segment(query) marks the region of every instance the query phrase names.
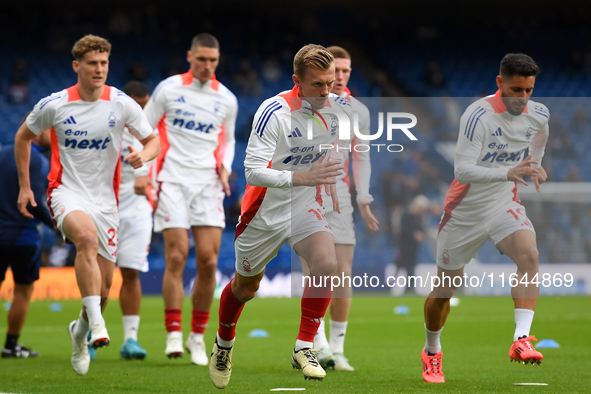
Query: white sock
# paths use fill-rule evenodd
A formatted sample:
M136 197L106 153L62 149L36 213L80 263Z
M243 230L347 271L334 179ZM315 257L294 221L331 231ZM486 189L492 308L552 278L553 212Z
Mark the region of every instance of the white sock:
M344 346L345 338L348 322L342 322L334 321L330 320L330 348L333 353L344 353Z
M193 341L198 342L204 342L204 334L197 333L191 332L190 335L190 337Z
M440 340L441 334L443 327L438 331L431 331L427 329L425 324L426 335L426 339L425 352L435 354L441 351L441 344Z
M137 338L140 320L140 315L124 315L122 319L123 319L124 336L124 343L129 339L133 339L133 340L137 341Z
M534 310L516 308L514 311L515 319L515 329L513 342L517 341L520 337L529 336L530 330L534 315Z
M75 326L74 327L73 333L75 340L79 343L87 340L87 336L89 331L89 324L83 317L83 312L81 311L77 322Z
M314 349L328 348L329 346L325 331L325 326L324 319L322 319L317 332L315 335L314 339L314 343L313 345Z
M229 341L224 340L220 338L219 333L216 334L217 340L218 347L219 346L225 348L229 348L233 347L234 341L235 343L235 338Z
M313 342L302 341L302 340L297 339L296 342L295 346L295 350L296 352L302 349L309 348L307 349L312 349L313 347Z
M95 324L105 324L104 318L103 318L101 310L101 296L88 296L81 299L85 308L88 319L89 326L92 328Z

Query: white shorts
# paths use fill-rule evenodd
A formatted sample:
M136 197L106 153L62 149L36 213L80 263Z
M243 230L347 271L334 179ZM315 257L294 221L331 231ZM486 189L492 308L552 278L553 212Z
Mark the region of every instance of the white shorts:
M241 275L247 277L255 276L261 273L272 259L276 257L279 250L286 240L291 248L299 242L311 235L318 232L328 232L332 234L331 228L328 222L322 213L322 207L316 203L314 205L291 220L282 227L265 229L261 229L250 225L235 239L236 271Z
M334 236L335 244L339 244L356 245L353 216L353 207L342 207L340 214L334 211L329 212L325 214L326 218L331 226Z
M151 242L152 230L152 218L150 214L141 216L120 216L119 240L120 239L118 247L117 264L120 268L124 268L133 269L142 272L148 272L149 266L147 258Z
M55 222L62 235L64 240L67 240L63 230L63 223L68 214L74 211L82 211L91 219L95 226L97 231L99 243L98 254L110 261L115 262L117 258L117 251L119 227L119 216L118 212L104 212L89 204L83 202L79 196L70 193L54 190L51 197L48 200L48 206Z
M158 202L158 206L154 218L154 232L160 232L169 228L183 228L188 230L194 226L209 226L225 228L225 217L223 203L225 194L222 186L220 182L209 184L195 184L185 185L176 183L164 182L159 183Z
M437 265L447 270L456 270L464 267L471 259L475 257L487 239L495 246L508 236L519 230L529 230L535 233L534 227L526 214L525 207L519 203L513 201L497 211L490 212L486 219L460 220L452 216L451 218L444 216L440 225L440 231L437 238Z

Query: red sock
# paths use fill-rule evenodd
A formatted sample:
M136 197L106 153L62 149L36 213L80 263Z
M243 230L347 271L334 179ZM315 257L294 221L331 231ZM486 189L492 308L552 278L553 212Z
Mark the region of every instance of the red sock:
M313 342L319 326L325 314L331 299L332 291L330 288L319 288L311 287L308 285L304 290L301 302L301 320L299 333L297 339L308 342Z
M169 309L165 309L165 325L168 332L177 331L181 331L181 309L175 309L171 308Z
M192 318L191 325L192 329L191 332L199 334L204 334L206 328L207 328L210 315L210 311L202 311L193 309L192 314Z
M236 328L236 324L244 307L245 304L240 302L233 293L231 287L232 280L224 289L220 298L219 317L219 324L218 333L220 338L226 341L230 341L235 338Z

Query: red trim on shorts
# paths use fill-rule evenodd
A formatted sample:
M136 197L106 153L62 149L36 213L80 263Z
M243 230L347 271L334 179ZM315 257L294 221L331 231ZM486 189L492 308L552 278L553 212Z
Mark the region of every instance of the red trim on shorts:
M344 171L346 175L345 176L342 180L347 186L347 189L350 190L350 182L349 169L349 165L350 155L347 154L347 158L344 165L343 171Z
M323 185L317 185L316 188L316 194L315 198L316 202L318 202L320 206L323 206L322 191L322 189Z
M513 190L512 189L513 195L513 196L512 200L516 202L521 204L521 202L518 196L518 182L516 181L514 182L515 186Z
M122 147L120 147L119 159L117 163L117 165L114 172L113 181L113 188L115 196L117 202L117 206L119 206L119 192L121 180L121 151Z
M257 213L263 201L266 194L267 188L265 187L247 185L242 202L242 207L241 211L240 222L237 226L235 236L235 240L237 239ZM271 168L272 161L270 161L267 168Z

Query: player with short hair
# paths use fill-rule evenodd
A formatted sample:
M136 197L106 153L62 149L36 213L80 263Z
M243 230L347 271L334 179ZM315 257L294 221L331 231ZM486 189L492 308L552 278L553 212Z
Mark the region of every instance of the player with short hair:
M76 42L72 50L74 58L72 65L78 76L78 84L46 97L40 101L17 132L15 139L15 154L19 177L20 189L18 204L20 212L27 217L31 217L26 204L36 205L29 179L30 141L44 129L51 128L52 158L47 204L55 222L63 237L76 245L77 252L75 266L77 282L82 296L83 308L78 319L70 323L68 329L73 346L72 365L79 375L87 374L90 362L87 346L87 335L90 329L91 337L88 343L95 348L107 346L110 342L102 312L106 306L117 254L119 218L118 211L118 196L122 139L125 126L145 147L140 153L130 148L130 154L123 159L136 168L155 157L159 150L159 142L138 104L120 90L105 84L108 72L111 45L106 39L88 34Z
M39 279L39 272L41 264L41 240L37 226L42 223L53 229L54 225L48 210L45 206L29 207L34 217L33 221L21 215L15 202L18 197L19 189L18 176L14 154L14 146L7 145L0 149L0 182L2 189L0 196L0 261L0 288L5 278L6 271L9 266L13 274L14 286L12 303L7 315L7 325L6 340L1 354L1 358L23 358L38 357L39 353L21 345L18 341L28 313L29 305L34 288L34 282ZM47 188L48 183L47 178L49 171L49 162L42 152L51 146L50 129L45 129L41 133L31 140L31 155L29 172L32 190L37 200L41 200Z
M532 347L530 340L536 338L529 334L539 291L538 286L525 284L522 279L532 280L538 273L539 259L535 231L517 195L518 182L528 185L524 178L529 175L538 192L547 175L541 164L549 131L549 111L543 104L530 100L539 69L533 59L527 55L510 53L501 60L499 74L496 78L498 89L495 95L483 98L470 105L462 116L455 158L455 178L447 193L444 203L444 215L440 223L437 241L437 255L438 277L462 277L465 265L474 257L487 239L516 263L518 285L511 289L515 307L515 322L514 341L509 354L511 361L540 364L544 356ZM441 383L445 381L442 369L441 332L450 310L450 299L454 293L453 283L446 282L432 290L425 303L426 345L422 352L423 377L426 382Z
M342 371L355 371L344 355L344 345L352 296L352 288L343 284L335 288L329 308L330 312L330 344L326 336L324 318L321 323L314 339L314 348L319 350L317 357L322 366L326 369L331 368ZM332 229L335 240L335 248L337 260L337 276L344 275L350 277L352 273L352 265L356 241L353 220L353 207L351 201L349 169L349 156L344 164L343 174L337 177L337 191L341 213L334 212L329 205L325 206L325 215ZM337 46L331 46L326 49L335 57L335 82L332 89L333 93L350 101L354 111L359 115L359 131L364 134L370 134L370 119L368 107L353 97L347 86L351 75L351 56L344 48ZM370 155L369 151L352 149L352 160L353 176L357 195L356 200L361 214L369 229L373 231L378 231L379 222L372 213L369 206L373 199L369 191L369 183L371 175ZM351 140L352 147L364 142L355 135ZM323 194L323 200L329 197Z
M234 133L238 107L237 100L233 93L216 79L214 74L220 58L219 41L209 33L201 33L193 38L187 57L190 67L189 72L170 77L160 83L146 106L145 111L151 125L158 128L159 137L163 148L155 164L158 193L158 201L154 221L154 231L163 233L166 264L163 281L163 294L165 306L165 324L168 332L165 353L170 358L183 356L183 342L181 324L181 313L184 297L183 274L189 251L189 239L187 231L191 229L195 244L197 273L192 294L192 310L191 332L185 344L195 365L207 365L208 361L203 336L209 320L210 309L216 284L215 277L222 233L225 226L223 203L224 195L231 195L228 180L233 160L235 142Z
M273 259L285 241L309 263L311 276L331 275L337 267L332 231L323 214L320 190L322 184L330 184L334 210L339 210L335 184L342 167L339 161L328 161L332 157L344 157L348 148L348 140L338 144L341 150L322 150L321 145L331 147L338 137L341 120L351 118L351 107L348 101L330 94L335 78L334 56L322 46L310 44L301 48L294 58L294 88L265 100L256 112L246 152L245 173L248 183L243 200L240 220L236 230L235 246L236 256L236 275L222 292L219 311L219 326L209 365L210 378L216 387L223 388L229 383L231 372L231 360L236 332L236 325L246 302L254 298L268 263ZM323 379L326 375L312 350L314 337L329 304L332 290L324 287L314 288L308 282L302 298L300 327L291 361L293 368L301 369L306 379ZM311 131L312 139L307 136Z

